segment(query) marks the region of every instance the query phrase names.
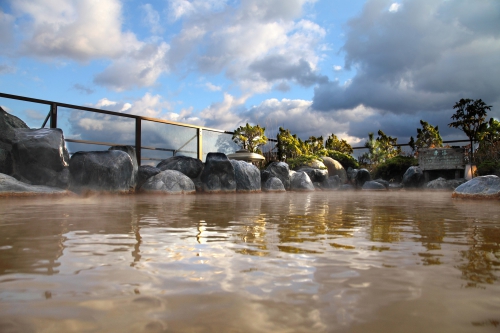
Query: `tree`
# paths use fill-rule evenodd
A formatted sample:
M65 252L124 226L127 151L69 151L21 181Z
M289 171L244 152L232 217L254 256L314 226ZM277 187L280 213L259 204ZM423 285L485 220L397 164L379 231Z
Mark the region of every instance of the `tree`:
M364 146L369 149L369 152L362 155L360 160L368 160L372 166L376 166L377 164L385 162L388 159L399 155L402 153L401 149L397 144L397 139L386 135L383 131L379 130L378 133L378 137L374 140L374 133L369 133L368 135L369 137Z
M234 142L250 152L258 153L262 153L259 148L261 146L267 143L267 138L264 133L266 128L262 128L258 125L252 126L247 123L245 126L241 126L234 131L232 139Z
M302 154L301 147L304 143L294 135L291 134L290 130L280 127L277 136L277 141L278 161L285 161L290 158L294 158Z
M477 140L479 131L487 116L487 111L491 110L491 106L486 105L480 98L474 101L471 99L462 99L453 106L453 108L458 110L451 117L454 121L448 124L449 127L460 128L468 137L470 141L470 162L474 163L474 151L473 147L474 140Z
M424 121L420 119L420 123L423 129L417 128L417 140L414 145L418 148L427 148L442 147L443 140L440 135L438 126L435 127Z
M339 140L336 135L332 133L326 140L325 144L325 148L329 150L332 150L347 154L352 154L353 150L350 144L346 143L348 142L344 140L345 139Z
M310 155L321 156L326 156L327 152L323 144L323 140L324 140L322 136L318 137L310 136L308 140L305 141L305 144L303 153Z

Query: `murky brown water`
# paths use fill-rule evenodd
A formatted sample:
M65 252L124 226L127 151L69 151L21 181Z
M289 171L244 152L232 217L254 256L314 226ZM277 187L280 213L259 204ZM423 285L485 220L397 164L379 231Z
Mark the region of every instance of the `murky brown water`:
M455 332L498 332L500 328L500 203L452 200L449 193L407 192L376 193L317 192L309 193L170 196L133 196L43 199L0 199L0 332Z

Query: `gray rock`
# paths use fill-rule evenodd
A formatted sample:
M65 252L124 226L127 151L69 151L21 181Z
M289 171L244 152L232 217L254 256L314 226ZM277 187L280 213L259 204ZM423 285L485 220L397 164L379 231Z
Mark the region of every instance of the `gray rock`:
M283 185L283 184L279 178L275 177L271 177L267 179L262 188L263 191L270 192L285 192L286 190Z
M464 183L466 179L457 179L447 180L444 178L440 177L436 179L427 183L425 186L427 189L442 190L448 190L452 191L460 185Z
M288 164L287 164L283 162L273 162L265 169L269 172L270 176L279 178L281 181L286 190L290 189L290 172Z
M245 191L255 192L261 190L261 174L259 169L254 165L250 163L244 161L236 160L230 160L231 165L232 164L235 171L236 187L236 191Z
M17 179L33 185L45 185L54 187L67 188L69 179L69 173L68 169L69 155L65 145L63 133L61 129L14 129L15 136L12 142L12 151L13 171L12 175Z
M7 149L0 148L0 173L11 175L13 170L12 160L11 156L10 151L5 150Z
M46 195L67 195L71 192L58 188L41 185L32 185L21 182L17 180L13 177L0 173L0 197L5 196L23 196Z
M296 191L313 191L316 189L315 188L311 180L307 174L308 173L302 172L297 172L292 175L290 189Z
M205 166L200 176L200 179L202 183L202 188L204 192L234 192L236 189L235 173L234 168L230 161L225 154L212 152L207 154Z
M351 167L349 167L346 172L347 176L347 180L351 182L351 183L355 183L355 178L358 171L358 169L354 169Z
M355 187L352 185L348 184L344 184L339 188L343 191L348 191L355 190Z
M424 182L424 177L423 172L421 168L417 166L412 166L407 169L407 170L403 176L403 180L402 183L404 188L418 188L422 186Z
M389 182L380 178L375 180L374 181L381 184L387 189L389 188L390 184Z
M356 171L355 178L354 177L356 187L361 188L363 187L364 183L371 180L371 176L368 170L366 169L360 169Z
M489 175L483 176L476 177L457 187L453 193L452 192L452 197L456 198L477 199L500 199L500 178L495 175Z
M108 150L118 150L126 152L131 158L133 166L133 170L131 180L131 187L135 189L137 185L138 179L138 164L136 152L135 147L128 145L124 146L114 146L109 148Z
M143 165L145 166L140 166L138 169L138 176L137 180L136 191L140 190L141 186L150 178L160 173L162 171L161 170L155 167L148 165Z
M15 136L15 129L30 129L22 120L15 116L8 113L0 107L0 148L4 149L5 151L10 152L13 140Z
M401 190L403 187L404 186L400 183L390 183L388 189L391 190Z
M174 156L160 162L157 166L158 169L162 170L175 170L180 172L184 174L190 178L193 179L197 178L203 170L203 162L196 158L185 156Z
M335 176L335 175L339 176L340 179L342 183L343 184L347 182L347 173L342 164L335 160L329 157L322 157L323 162L324 164L327 168L329 177Z
M367 181L363 184L362 189L362 190L381 191L386 191L387 189L384 185L376 181Z
M70 175L70 189L75 192L79 193L89 191L101 191L118 193L121 192L129 192L131 187L131 181L133 169L133 165L131 157L125 152L118 150L110 150L106 151L77 152L71 156L69 165Z
M179 194L191 194L196 192L194 183L189 177L178 171L174 170L165 170L147 179L145 183L141 187L140 192L147 193Z
M326 182L322 183L322 187L325 189L329 189L331 190L335 189L339 189L343 183L339 175L334 175L336 176L330 176Z
M321 169L309 167L302 167L297 170L297 173L301 171L307 173L312 182L322 183L328 180L329 174L327 169Z

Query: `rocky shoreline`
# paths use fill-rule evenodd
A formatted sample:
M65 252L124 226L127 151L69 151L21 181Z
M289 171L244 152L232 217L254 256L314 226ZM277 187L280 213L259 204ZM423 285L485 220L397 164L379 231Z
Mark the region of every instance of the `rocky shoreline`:
M456 198L489 198L500 199L500 179L496 176L476 177L470 181L439 178L425 184L422 170L418 167L411 167L406 171L401 184L394 184L382 179L372 180L369 172L365 169L353 170L345 170L340 163L326 156L322 162L304 165L292 171L285 162L271 162L264 171L247 162L229 159L225 154L218 152L208 152L205 163L197 159L185 156L176 156L165 159L156 166L138 166L134 146L115 146L103 151L77 152L70 157L65 145L63 132L59 129L30 129L21 119L9 114L0 108L0 197L50 195L82 195L90 193L128 194L133 193L177 194L212 193L310 191L338 191L349 190L380 191L408 189L420 189L453 191L452 196Z

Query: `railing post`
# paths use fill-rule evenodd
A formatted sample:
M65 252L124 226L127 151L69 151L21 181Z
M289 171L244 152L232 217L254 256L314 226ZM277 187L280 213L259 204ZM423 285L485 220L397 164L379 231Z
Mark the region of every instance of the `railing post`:
M202 161L203 159L202 142L202 132L203 132L201 128L198 128L197 131L197 151L198 159Z
M53 103L51 104L50 113L50 128L57 128L57 103Z
M141 133L141 120L140 118L136 118L135 129L135 143L136 155L138 166L141 166L141 144L142 146L141 140L142 142Z

